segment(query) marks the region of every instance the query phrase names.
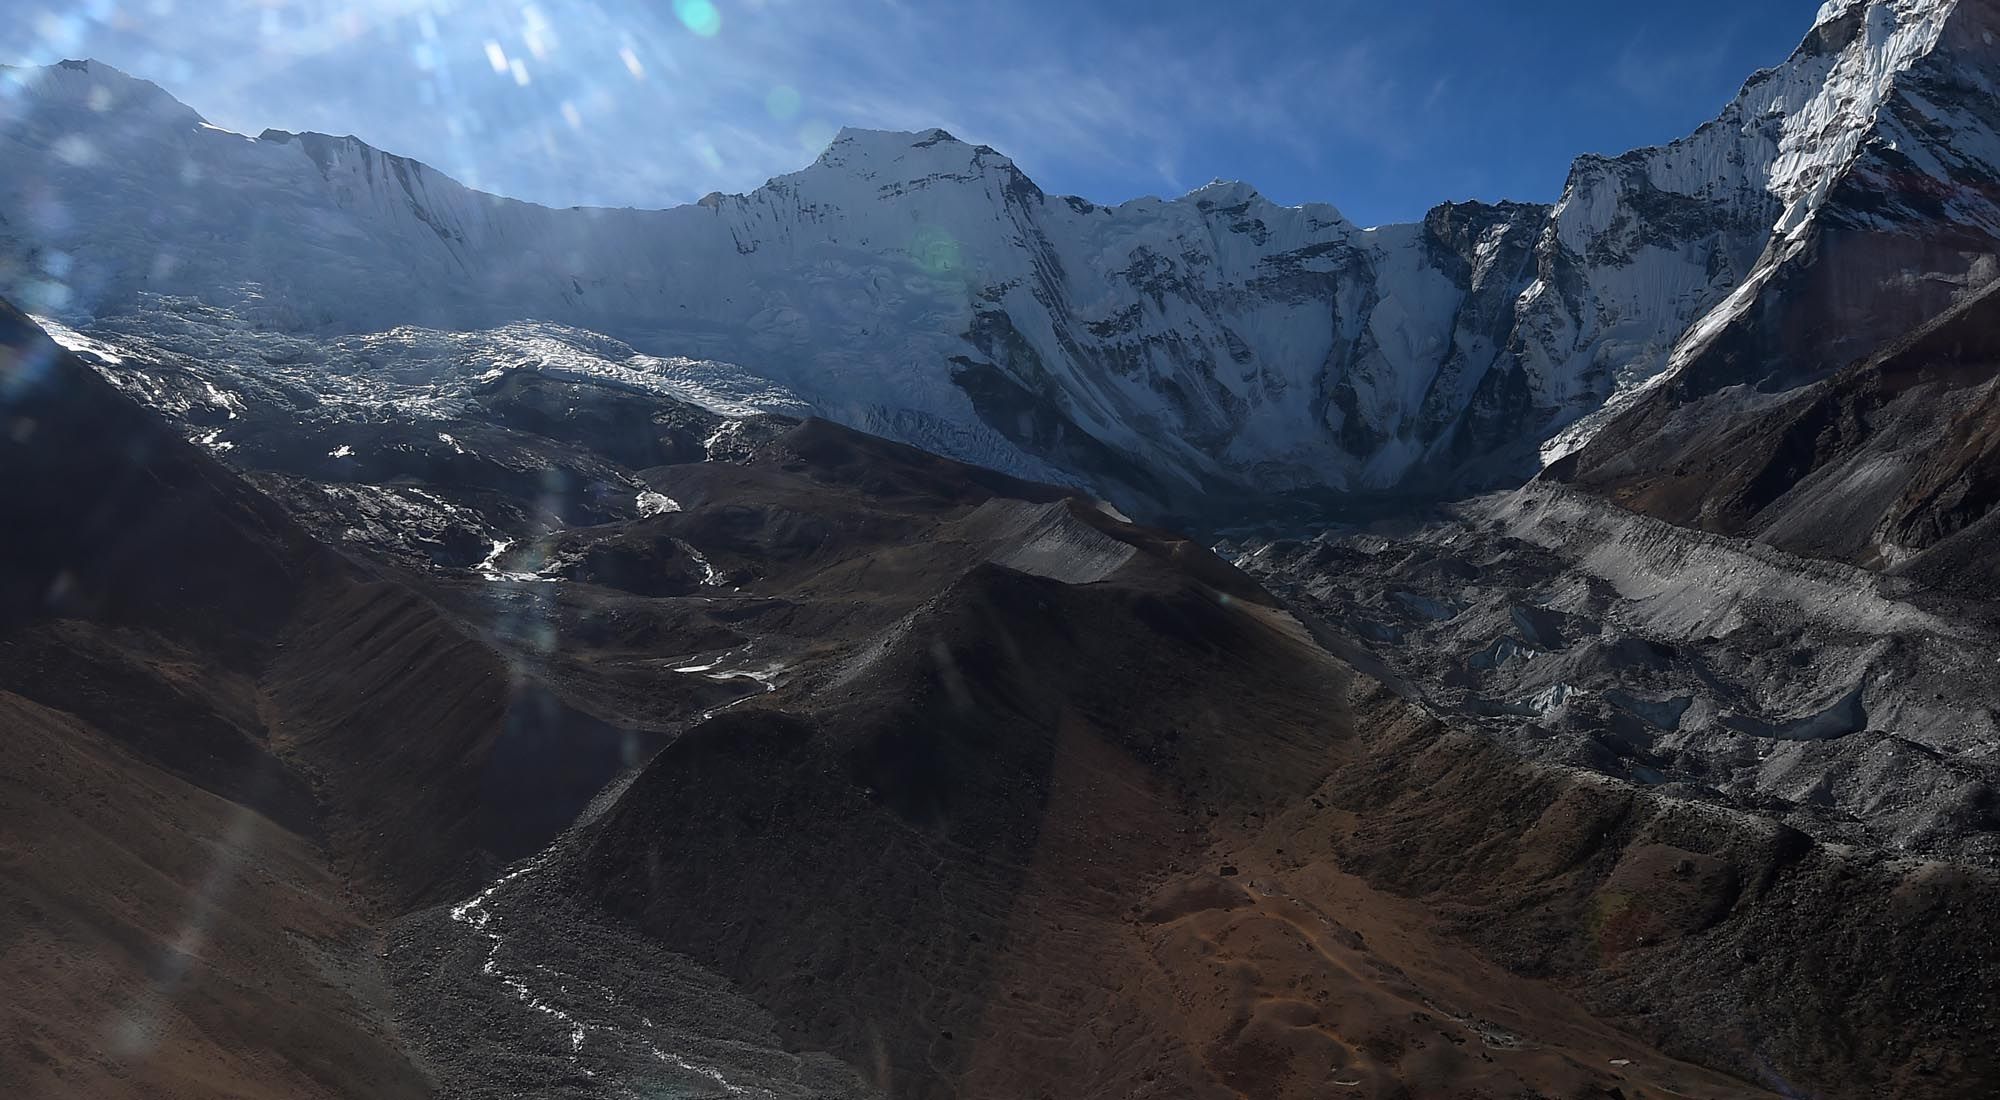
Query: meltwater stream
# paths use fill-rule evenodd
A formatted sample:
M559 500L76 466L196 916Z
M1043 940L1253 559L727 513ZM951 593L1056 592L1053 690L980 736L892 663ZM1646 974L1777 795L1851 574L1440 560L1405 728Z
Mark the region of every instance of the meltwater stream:
M631 1097L646 1100L881 1100L881 1092L853 1067L824 1051L790 1049L780 1037L777 1022L729 982L575 895L566 871L593 825L625 798L652 762L637 763L599 792L566 831L535 856L514 865L469 899L414 919L395 953L403 1016L434 1072L476 1099ZM756 681L767 694L788 671L752 645L702 657L682 657L666 665L685 675Z
M663 1049L631 1027L594 1022L555 1002L555 994L571 994L570 980L546 966L533 966L550 982L539 991L528 975L504 967L501 956L507 940L502 927L505 919L494 910L494 903L504 892L546 868L559 848L559 843L500 877L475 897L450 909L451 920L487 940L489 945L480 973L502 984L523 1006L543 1015L567 1033L571 1061L577 1063L592 1035L602 1035L620 1042L635 1042L662 1066L712 1083L723 1095L774 1098L772 1091L736 1084L720 1071L694 1062ZM612 990L598 985L596 992L607 1017L621 1014L634 1017L640 1027L651 1029L654 1022L621 1002ZM599 1074L588 1067L577 1067L585 1078L595 1079ZM625 1095L640 1096L636 1089L621 1089ZM647 1095L660 1096L656 1083Z

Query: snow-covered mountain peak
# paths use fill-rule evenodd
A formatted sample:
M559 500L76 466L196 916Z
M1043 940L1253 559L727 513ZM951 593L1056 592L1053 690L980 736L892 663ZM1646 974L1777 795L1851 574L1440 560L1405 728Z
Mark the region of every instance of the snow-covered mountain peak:
M1014 162L989 147L967 144L941 128L905 132L843 127L815 163L815 167L844 169L866 177L897 176L912 179L981 169L1014 170Z
M1419 223L1361 230L1328 205L1278 206L1246 183L1216 180L1177 199L1142 198L1109 207L1043 193L1007 156L940 131L842 130L813 164L749 192L662 211L550 209L478 193L421 164L346 138L269 131L256 142L143 110L92 109L94 66L15 73L0 137L0 291L81 327L140 308L146 293L201 299L264 326L327 336L423 325L441 331L489 330L527 319L602 333L648 355L734 362L854 426L1029 477L1087 482L1131 507L1161 509L1254 488L1385 490L1515 479L1587 432L1754 305L1785 263L1828 225L1854 232L1946 224L1978 250L2000 236L2000 50L1990 40L1995 0L1848 0L1828 6L1791 59L1753 77L1716 120L1673 144L1577 161L1558 204L1445 204ZM1883 259L1880 285L1951 286L1959 251ZM1877 300L1876 269L1862 265L1838 300Z
M1947 14L1959 5L1962 0L1827 0L1820 9L1814 22L1814 30L1843 22L1871 8L1885 8L1894 10L1872 13L1875 19L1908 19L1926 17L1935 14Z
M256 141L282 147L296 147L319 168L322 175L329 179L344 168L354 168L364 173L377 169L384 169L406 179L429 177L457 185L421 162L382 151L353 135L332 135L315 132L292 132L267 128L257 136Z
M1843 19L1859 8L1865 7L1869 0L1826 0L1817 14L1814 25L1815 30Z
M153 124L206 125L203 117L151 81L137 78L102 62L85 59L64 61L45 67L0 66L0 124L25 114L33 106L42 110L68 108L104 115L123 116Z
M1746 89L1745 96L1759 115L1784 117L1778 140L1778 155L1769 163L1767 188L1785 207L1773 230L1784 236L1799 232L1871 135L1899 77L1934 49L1958 0L1850 0L1829 18L1824 10L1813 35L1789 63L1761 85Z
M852 126L842 126L830 144L830 148L848 148L866 152L886 150L893 153L910 148L944 145L971 147L944 129L935 127L912 131L904 131Z
M1217 178L1202 186L1187 193L1183 199L1205 206L1234 206L1267 201L1254 186L1242 181Z

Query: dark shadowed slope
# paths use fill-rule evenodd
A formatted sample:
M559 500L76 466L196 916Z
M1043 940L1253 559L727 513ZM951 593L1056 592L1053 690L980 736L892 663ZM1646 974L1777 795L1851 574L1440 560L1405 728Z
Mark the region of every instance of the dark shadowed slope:
M680 679L758 676L771 689L712 715L650 762L612 804L489 903L506 943L561 939L546 914L583 903L732 980L800 1051L832 1050L893 1096L1303 1096L1534 1088L1563 1096L1648 1079L1719 1097L1756 1091L1651 1055L1642 1071L1611 1064L1639 1045L1601 1024L1558 989L1515 978L1442 939L1421 910L1354 881L1290 898L1263 875L1281 866L1259 847L1285 813L1336 814L1318 793L1353 751L1355 679L1245 578L1186 540L1128 525L1093 504L810 421L768 443L745 462L674 465L644 475L679 511L557 535L549 559L578 563L554 599L583 608L562 619L632 615L630 580L645 549L684 539L731 582L646 598L727 624L737 637L681 657ZM511 963L584 1030L575 1065L626 1074L614 1019L674 1020L671 1002L647 1003L629 980L586 998L594 964L551 951ZM1466 1044L1469 1020L1499 1019L1538 1038L1520 1048ZM1405 927L1407 939L1363 947L1350 930ZM438 932L419 925L395 951L425 957ZM441 1059L472 1061L475 1045L443 1038ZM1329 871L1323 838L1305 862Z
M1551 476L1607 496L1626 507L1683 525L1764 541L1786 550L1906 574L1954 595L2000 595L1991 555L1993 510L2000 495L2000 282L1964 299L1881 354L1800 388L1765 395L1743 386L1710 393L1674 383L1615 422L1588 447L1551 471Z
M242 1096L421 1095L429 1089L381 1025L384 994L363 959L370 935L362 916L424 895L455 896L496 863L541 846L624 762L620 752L570 750L624 739L552 699L420 596L317 544L281 507L130 401L14 311L0 304L0 573L0 722L15 758L4 787L0 889L10 1007L0 1077L29 1095Z
M682 510L560 536L556 560L597 561L592 549L685 539L734 585L652 598L666 606L695 600L739 637L687 656L684 676L758 676L768 689L695 725L518 884L504 927L533 938L541 908L582 903L733 981L799 1050L831 1050L896 1097L1401 1095L1722 1096L1805 1088L1824 1095L1961 1095L1993 1067L1960 1039L1983 1032L1991 936L1974 917L1994 895L1990 877L1852 856L1760 819L1517 758L1477 737L1453 735L1326 654L1255 586L1201 548L1126 525L1096 506L1011 483L981 490L968 471L821 423L805 423L739 464L705 463L648 470L646 480ZM622 607L623 570L562 586L562 600ZM1752 1081L1738 1085L1659 1054L1647 1040ZM1923 989L1938 998L1910 1016L1905 1005Z
M622 736L552 700L543 688L413 590L318 543L284 508L128 399L10 310L3 319L15 364L8 380L7 480L0 488L0 510L34 520L5 545L6 624L22 641L0 665L0 684L104 725L149 759L299 829L325 828L340 857L397 900L456 889L493 857L512 859L544 843L622 764ZM566 751L573 740L597 746L593 765ZM517 795L549 805L538 813L518 814Z
M75 481L73 495L31 477L0 479L0 507L51 510L59 522L3 552L14 584L0 646L0 703L34 763L5 780L5 960L27 989L0 1040L0 1072L40 1093L128 1095L583 1097L642 1094L897 1097L1966 1096L1992 1083L1991 876L1821 844L1768 820L1518 757L1424 715L1330 655L1256 584L1189 539L1128 524L1105 506L817 422L720 417L583 390L535 395L502 377L474 400L586 411L607 442L563 415L445 421L358 405L313 432L368 432L375 485L278 441L289 410L244 404L245 463L280 509L14 318L8 365L9 466ZM112 497L152 539L155 571L110 568L124 529L83 522L118 475L164 489ZM392 495L431 502L422 533L356 508ZM100 424L126 424L139 449L105 452ZM102 373L138 385L150 367L130 361ZM307 539L304 528L340 534L346 558ZM498 548L473 560L452 547L490 535ZM481 870L533 852L488 886Z
M0 726L10 762L0 782L0 967L7 993L0 1015L0 1092L33 1098L424 1097L432 1090L386 1030L386 995L366 964L373 935L357 916L354 897L317 847L263 815L139 760L124 742L73 716L0 690Z
M275 506L128 402L6 306L0 306L0 504L10 534L0 545L0 720L10 759L0 798L0 959L8 991L0 1076L13 1096L423 1096L429 1087L383 1032L380 1000L358 962L367 936L351 896L309 837L322 816L305 772L275 752L255 677L274 639L313 589L340 584L342 563L307 539Z

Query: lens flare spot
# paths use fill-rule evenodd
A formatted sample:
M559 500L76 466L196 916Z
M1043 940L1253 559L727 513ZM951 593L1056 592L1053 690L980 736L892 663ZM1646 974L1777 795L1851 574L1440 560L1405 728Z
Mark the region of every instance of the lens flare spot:
M721 13L711 0L674 0L674 10L677 17L689 30L702 37L714 37L721 29Z
M494 72L503 74L509 70L509 60L502 46L496 41L488 40L484 45L485 54Z
M951 235L936 227L927 226L920 229L912 240L910 250L912 257L923 270L932 275L943 275L958 270L962 265L962 258L959 244Z
M643 80L647 74L644 66L634 51L630 47L620 48L619 57L633 78Z
M567 125L574 129L581 129L583 122L582 115L578 108L570 101L564 101L560 107L560 111Z
M70 288L60 281L46 280L30 281L23 294L30 310L37 313L61 314L68 309L73 297Z
M554 27L536 7L530 5L522 8L522 41L536 61L546 60L557 45Z
M53 150L59 159L73 167L88 167L98 160L96 147L86 138L72 133L61 138L54 144Z
M36 31L44 45L59 53L68 51L83 38L83 28L81 19L75 16L58 16L51 13L43 13L36 20Z
M710 171L719 171L723 166L723 161L715 145L705 136L698 135L688 143L689 150L700 163Z
M817 156L826 150L838 133L832 125L822 120L813 120L801 126L796 134L801 148L808 156Z
M526 87L530 82L531 78L523 62L519 59L512 59L509 64L509 70L516 85Z
M770 116L779 121L788 121L798 115L802 106L802 97L796 89L788 85L779 85L771 90L766 96L765 105Z

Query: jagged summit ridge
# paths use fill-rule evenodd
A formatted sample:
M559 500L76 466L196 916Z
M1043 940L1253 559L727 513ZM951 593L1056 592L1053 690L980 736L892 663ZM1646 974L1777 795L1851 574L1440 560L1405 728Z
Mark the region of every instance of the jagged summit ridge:
M92 316L142 308L142 294L180 294L251 312L263 323L304 331L375 331L406 323L467 330L535 318L603 332L650 354L734 362L786 386L845 423L1028 476L1080 481L1139 509L1177 510L1245 488L1432 491L1519 478L1579 444L1614 411L1690 361L1751 310L1825 234L1949 225L1962 254L2000 233L1994 177L1991 5L1921 0L1829 4L1790 60L1753 77L1717 120L1672 145L1578 160L1557 204L1444 205L1419 224L1360 229L1329 206L1278 207L1244 183L1214 182L1177 199L1105 205L1045 194L1010 158L939 131L842 130L815 163L750 192L665 211L553 210L475 192L424 166L348 139L270 134L257 143L187 125L140 125L61 96L39 96L0 137L11 162L30 167L0 182L5 289L63 284L40 308L86 326ZM1965 268L1932 250L1884 259L1866 274L1886 286ZM57 145L80 134L108 154L90 166L65 161ZM62 195L63 218L32 220L30 192ZM132 216L159 201L160 179L180 217L169 224ZM37 268L50 251L68 258L60 280Z
M840 130L814 163L814 167L848 171L868 178L882 173L928 169L941 172L960 170L1004 172L1015 169L1013 161L988 146L967 144L941 128L907 132L847 127Z

